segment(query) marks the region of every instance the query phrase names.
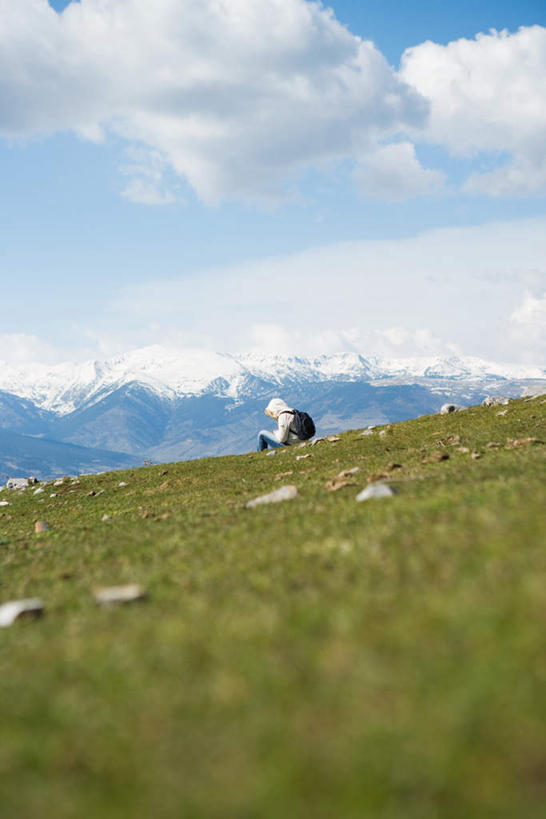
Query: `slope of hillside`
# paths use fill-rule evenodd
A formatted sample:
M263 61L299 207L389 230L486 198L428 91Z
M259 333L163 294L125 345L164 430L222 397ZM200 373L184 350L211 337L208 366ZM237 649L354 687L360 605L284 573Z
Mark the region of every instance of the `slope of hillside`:
M427 416L362 434L357 430L311 447L163 465L79 478L38 494L2 490L0 513L0 602L37 595L45 601L46 617L1 630L0 662L0 802L4 815L50 819L103 816L112 819L204 817L429 819L544 816L544 613L546 601L544 534L546 499L545 397L443 416ZM144 603L99 609L92 599L94 587L140 582L149 592ZM293 501L247 509L246 501L286 484L295 485L300 493ZM354 496L369 483L379 479L398 489L394 497L357 503ZM340 472L357 468L337 492L325 487ZM51 530L33 535L35 519L48 520Z
M105 470L124 469L142 463L142 459L120 452L97 448L88 448L45 438L38 438L0 430L0 481L5 478L16 476L33 476L39 479L83 472L97 473Z

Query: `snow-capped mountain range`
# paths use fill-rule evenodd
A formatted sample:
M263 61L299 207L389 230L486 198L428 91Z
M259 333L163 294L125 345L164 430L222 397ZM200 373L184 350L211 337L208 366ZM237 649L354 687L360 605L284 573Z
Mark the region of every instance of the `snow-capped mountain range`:
M470 381L546 379L546 369L533 366L494 363L471 357L391 359L366 358L356 353L342 353L320 356L314 359L258 353L234 355L203 350L174 350L155 345L102 361L90 361L80 365L67 363L53 366L39 365L16 367L0 361L0 391L29 400L37 407L61 416L70 414L83 405L90 406L128 384L138 384L164 400L209 394L241 401L253 393L255 380L279 385L327 382L382 382L411 383L421 379L448 379Z
M199 350L171 350L155 345L100 362L18 368L0 363L0 475L32 474L41 477L126 468L148 462L160 463L197 457L248 452L255 444L256 432L269 423L263 412L269 398L278 395L313 416L319 435L376 424L399 421L438 411L445 401L469 406L480 402L488 393L517 397L526 389L546 391L546 371L542 368L497 364L474 358L375 359L351 353L308 358L258 354L231 355Z

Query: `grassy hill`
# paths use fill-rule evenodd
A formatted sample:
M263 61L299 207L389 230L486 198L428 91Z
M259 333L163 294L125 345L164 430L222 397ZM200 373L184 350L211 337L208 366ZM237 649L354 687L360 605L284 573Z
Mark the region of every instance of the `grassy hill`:
M546 816L546 749L543 736L546 713L546 599L544 533L546 501L546 402L540 398L510 402L509 407L473 408L448 416L428 416L363 435L358 430L312 447L156 466L70 480L41 494L1 492L10 505L0 508L0 601L41 595L47 616L0 630L0 816L5 817L144 819L169 817L430 819ZM149 591L146 602L100 609L93 601L93 587L138 581ZM286 484L296 484L300 496L286 503L247 509L246 501ZM399 489L395 497L356 503L357 492L378 477ZM325 485L341 471L358 467L351 486L328 492ZM34 520L48 520L52 530L35 536Z

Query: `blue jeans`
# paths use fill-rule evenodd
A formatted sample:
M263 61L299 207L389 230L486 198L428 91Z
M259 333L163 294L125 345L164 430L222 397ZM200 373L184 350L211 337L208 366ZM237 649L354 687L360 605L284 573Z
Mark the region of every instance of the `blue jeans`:
M281 448L286 445L278 442L271 432L265 430L261 430L258 436L257 451L262 451L270 447L273 449L277 448Z

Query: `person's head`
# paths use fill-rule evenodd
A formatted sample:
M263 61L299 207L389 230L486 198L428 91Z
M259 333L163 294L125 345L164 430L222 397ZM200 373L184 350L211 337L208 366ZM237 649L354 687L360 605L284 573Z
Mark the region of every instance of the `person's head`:
M280 413L290 409L283 399L279 398L274 398L270 400L270 401L265 410L265 414L274 419L274 420L278 420Z

